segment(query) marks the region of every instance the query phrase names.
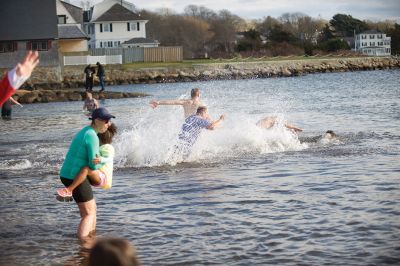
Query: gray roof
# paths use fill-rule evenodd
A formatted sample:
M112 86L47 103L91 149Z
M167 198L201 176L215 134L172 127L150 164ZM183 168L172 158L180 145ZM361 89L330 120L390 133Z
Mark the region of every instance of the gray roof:
M81 8L66 2L61 1L61 2L63 5L71 15L77 23L82 24L83 24L83 9Z
M77 25L67 25L63 24L58 26L58 33L59 39L89 39L87 35L84 33L82 31Z
M359 34L379 34L383 32L376 30L368 30L366 31L365 31Z
M108 10L95 20L95 22L112 21L125 21L140 20L144 20L139 15L124 7L119 4L115 4Z
M129 40L124 42L124 44L135 44L152 43L160 43L156 40L155 40L147 38L133 38Z
M0 10L2 11L0 17L0 41L38 40L49 39L56 39L58 36L56 6L56 1L52 0L6 0L8 1L0 0Z

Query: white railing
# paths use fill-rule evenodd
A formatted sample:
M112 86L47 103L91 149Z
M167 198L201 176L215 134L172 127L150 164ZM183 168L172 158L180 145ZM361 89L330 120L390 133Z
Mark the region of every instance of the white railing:
M93 56L87 55L89 56L64 56L64 65L80 65L95 64L98 62L105 65L110 64L122 64L122 55L111 55L97 56Z

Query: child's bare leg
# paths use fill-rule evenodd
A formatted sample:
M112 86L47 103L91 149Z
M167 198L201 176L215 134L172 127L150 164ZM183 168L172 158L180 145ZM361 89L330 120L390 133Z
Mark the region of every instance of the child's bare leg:
M101 183L101 179L99 174L99 170L93 170L89 169L89 171L87 175L87 176L89 179L91 184L95 186L99 185Z

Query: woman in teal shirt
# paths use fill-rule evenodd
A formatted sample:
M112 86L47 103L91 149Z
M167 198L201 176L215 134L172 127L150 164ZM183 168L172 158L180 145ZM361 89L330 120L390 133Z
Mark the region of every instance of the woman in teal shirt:
M92 170L96 170L102 166L102 164L94 164L93 161L99 154L99 140L97 134L106 132L111 123L110 119L115 117L108 112L105 108L99 108L94 110L90 119L92 120L91 125L85 127L76 134L70 146L64 162L60 171L60 177L61 181L66 187L70 185L82 167L89 166ZM86 180L73 191L73 197L77 204L79 209L81 220L78 229L77 234L79 238L83 238L88 237L91 232L95 231L96 225L96 205L91 186L87 178Z

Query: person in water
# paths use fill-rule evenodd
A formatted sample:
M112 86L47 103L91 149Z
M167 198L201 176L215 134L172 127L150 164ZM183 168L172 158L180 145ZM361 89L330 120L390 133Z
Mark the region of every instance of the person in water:
M273 127L273 126L277 124L278 120L277 116L268 116L259 120L256 124L258 126L264 129L269 129ZM304 131L300 128L291 124L287 123L284 124L284 125L287 129L291 130L296 133L297 133Z
M86 110L88 115L91 115L93 111L94 110L100 107L97 100L93 98L92 93L90 92L86 92L86 97L84 101L83 110L84 111Z
M3 105L2 104L1 113L2 119L7 120L11 120L12 110L12 106L13 104L17 105L21 107L23 107L20 103L11 97L6 101L5 101Z
M328 142L333 140L337 139L337 135L334 131L330 130L328 130L322 135L315 136L309 137L300 137L299 139L301 143L305 143L303 142L310 143L314 143L328 141Z
M106 132L97 134L100 141L101 146L99 147L100 157L96 157L92 162L96 165L100 163L104 165L97 170L93 170L86 166L82 167L81 169L74 179L71 185L57 190L57 194L64 201L72 199L72 194L76 187L77 187L84 182L87 177L93 186L102 188L107 189L111 188L112 184L113 166L113 159L115 154L115 150L111 144L114 136L117 132L117 127L112 123L108 128Z
M191 90L191 99L165 100L161 100L159 101L153 100L149 102L153 109L160 105L180 105L183 107L185 119L192 115L196 114L198 108L203 105L200 100L200 89L196 88L195 88ZM206 118L209 119L209 117Z
M99 108L94 110L91 117L92 123L80 130L74 137L66 155L65 159L60 171L60 181L67 187L72 184L78 173L83 167L88 166L92 170L97 170L104 165L100 163L95 165L94 160L100 152L99 151L99 139L97 134L106 132L111 124L111 119L116 117L109 113L107 109L103 108ZM81 239L85 239L90 236L91 233L95 232L96 226L96 210L97 208L90 182L86 178L85 181L75 188L72 193L72 196L78 206L81 220L77 232L77 236Z
M34 51L29 51L22 61L22 62L18 63L16 67L9 71L7 73L0 82L0 107L14 94L17 89L21 87L26 80L30 77L33 70L39 63L39 55L37 51L33 52Z
M194 114L185 119L185 121L182 127L181 133L179 135L179 144L175 148L175 152L180 152L184 157L188 156L190 152L192 147L195 143L201 133L202 129L212 130L226 118L222 114L218 120L212 121L209 118L208 110L206 106L202 106L197 108L196 114Z

